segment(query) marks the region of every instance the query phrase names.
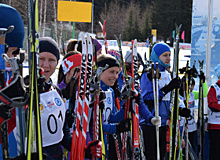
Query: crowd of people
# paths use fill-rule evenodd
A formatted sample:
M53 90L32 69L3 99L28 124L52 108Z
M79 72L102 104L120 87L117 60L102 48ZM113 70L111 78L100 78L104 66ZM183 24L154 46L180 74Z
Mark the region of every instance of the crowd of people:
M195 100L199 98L199 91L194 91L195 81L191 76L187 88L184 84L186 77L171 77L170 70L171 51L170 46L163 42L155 44L152 49L150 59L154 64L155 71L157 62L160 72L158 93L159 103L159 116L155 116L155 95L153 85L155 78L151 68L145 66L143 71L139 76L139 87L138 94L134 95L133 92L126 92L130 89L126 82L126 77L132 76L132 47L122 59L120 52L116 50L110 50L106 53L102 53L102 46L97 39L92 38L92 42L94 47L94 65L93 69L101 67L104 68L99 78L94 74L90 81L91 85L96 79L100 79L100 94L99 105L101 112L101 133L103 133L103 141L100 134L99 140L93 140L93 133L94 95L96 92L91 91L86 139L86 146L81 146L81 150L85 150L85 158L91 159L92 157L110 159L118 159L118 152L121 153L122 140L124 133L132 134L132 118L124 118L126 102L129 96L131 100L130 106L135 102L138 106L139 118L139 125L137 128L143 138L141 149L140 159L157 159L157 149L159 144L159 149L160 159L168 159L169 155L167 151L167 138L168 122L170 118L171 92L175 89L181 90L178 98L180 119L187 119L189 136L188 138L194 150L196 147L194 142L197 130L195 118ZM73 112L76 112L74 103L77 97L80 71L83 48L82 40L71 39L68 43L66 53L62 60L61 65L57 66L60 59L60 50L56 41L51 37L39 37L39 66L42 70L43 80L39 81L40 101L41 111L41 124L42 144L44 159L53 160L69 159L71 150L73 129L75 121L72 113L70 113L70 104L73 105ZM14 30L10 33L6 33L5 45L5 52L9 59L19 57L19 51L23 46L23 41L25 33L23 21L16 9L4 4L0 4L0 28L7 28L13 24ZM205 80L204 73L200 73L200 78L203 83L203 97L208 97L209 116L208 123L208 128L210 140L210 159L219 159L220 140L218 135L220 127L219 115L219 90L220 80L209 89ZM0 115L0 123L3 124L6 120L8 125L9 149L9 156L12 159L26 159L25 154L19 154L19 140L16 136L17 131L16 122L16 106L12 107L2 103L0 103L1 110ZM0 92L4 92L13 85L14 77L12 66L7 62L5 62L5 84L7 89L1 88ZM127 156L132 157L132 135L127 140ZM181 145L178 150L185 149L185 137L181 135L185 122L180 127L180 137L184 137L181 141ZM59 66L59 71L57 79L57 85L53 83L51 76L55 71ZM188 87L188 93L189 100L187 105L185 102L184 95L186 91ZM156 127L159 127L159 143L156 142ZM52 114L56 123L50 123L48 128L48 118L49 120ZM220 66L218 65L215 70L217 76L220 78ZM141 56L138 52L138 69L141 64ZM115 134L119 143L119 151L115 139ZM3 150L1 150L0 159L3 159ZM14 92L20 91L15 86ZM11 98L16 98L16 96L7 95ZM129 110L132 112L132 105ZM183 155L188 154L183 151ZM25 110L28 105L24 106ZM127 93L131 94L126 96Z

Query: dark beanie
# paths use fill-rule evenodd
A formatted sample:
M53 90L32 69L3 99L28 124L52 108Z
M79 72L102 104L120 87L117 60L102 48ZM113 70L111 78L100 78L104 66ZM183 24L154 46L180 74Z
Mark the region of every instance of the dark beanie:
M107 54L103 55L102 54L99 56L105 56L105 58L97 62L97 66L100 67L108 67L106 69L113 67L119 67L120 65L117 59L113 57L112 56Z
M16 9L12 8L12 7L5 4L0 4L0 28L7 28L12 25L14 26L14 30L11 32L6 34L6 38L5 43L10 47L15 47L22 48L23 46L24 35L25 35L23 19L22 18Z
M39 39L39 53L44 52L49 52L56 56L58 62L60 57L58 45L55 40L50 37L42 37L40 38Z

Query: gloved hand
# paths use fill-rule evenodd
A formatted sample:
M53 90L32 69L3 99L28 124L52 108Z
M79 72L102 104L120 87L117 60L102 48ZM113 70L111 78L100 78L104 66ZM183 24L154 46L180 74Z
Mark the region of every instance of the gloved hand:
M47 90L52 86L50 85L45 83L46 78L43 76L39 77L38 77L37 81L38 85L38 92L41 93L45 92ZM24 83L26 86L28 90L29 87L29 83L30 85L29 80L29 75L28 75L24 77Z
M153 76L152 78L152 72L151 68L147 68L147 70L146 68L144 72L147 72L147 76L150 82L151 81L152 81ZM161 75L160 71L159 74L159 80L161 76ZM154 79L156 79L156 76L154 72Z
M21 155L11 158L7 158L7 160L26 160L27 158L27 157L23 152ZM39 160L39 155L38 154L40 153L38 153L34 152L36 153L31 153L31 160ZM46 160L47 158L47 156L44 152L43 154L43 160Z
M190 116L190 111L191 113L190 109L186 108L181 108L180 106L179 111L179 115L183 117L189 118Z
M119 133L130 131L130 125L131 127L130 120L132 119L124 119L120 121L119 124L116 125L116 131L117 135Z
M104 108L104 99L106 99L106 95L104 91L101 89L100 88L100 92L99 95L100 93L99 98L99 108L103 110ZM92 98L90 102L89 107L92 108L94 107L94 101L97 91L98 90L90 90L91 94L92 94Z
M139 91L137 96L136 93L133 91L131 91L131 98L130 96L131 100L135 99L135 104L136 102L139 106L140 104L141 95Z
M180 86L181 82L179 78L175 78L171 80L170 83L162 88L161 89L161 90L164 94L165 95L169 92L173 90L175 88L180 88Z
M119 88L118 81L116 81L114 85L111 87L114 91L115 98L120 97L121 97L121 93Z
M73 94L76 93L77 87L78 87L78 83L79 79L77 78L76 80L76 78L72 76L69 83L68 83L66 87L62 89L62 94L64 98L69 99L71 97L72 97Z
M160 127L161 125L161 117L159 115L158 117L154 117L151 119L151 123L156 126Z
M204 84L205 80L205 77L204 72L201 71L199 77L202 81Z
M14 108L5 105L1 105L0 108L0 116L4 121L9 120L12 116L11 110Z
M92 156L94 157L101 158L102 156L102 142L98 140L92 140L94 141L90 141L85 148L85 158L90 158L91 160Z

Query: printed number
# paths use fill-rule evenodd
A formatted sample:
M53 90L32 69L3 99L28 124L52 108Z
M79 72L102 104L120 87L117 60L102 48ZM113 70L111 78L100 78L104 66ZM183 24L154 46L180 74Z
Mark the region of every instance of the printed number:
M58 125L57 124L57 120L55 116L56 115L50 114L48 118L47 123L48 129L51 134L55 134L57 131ZM51 121L54 121L55 125L54 124L55 128L55 129L52 130L51 127L50 123L51 125ZM60 120L63 121L63 118L61 110L60 111L60 112L58 116L58 118L62 119Z

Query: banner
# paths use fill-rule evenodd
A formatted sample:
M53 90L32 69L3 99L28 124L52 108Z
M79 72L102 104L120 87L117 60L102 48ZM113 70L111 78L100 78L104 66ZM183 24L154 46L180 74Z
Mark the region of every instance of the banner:
M206 58L207 40L208 12L208 1L206 0L194 0L193 3L192 21L191 42L191 63L190 61L191 68L195 59L196 61L196 67L199 72L199 65L198 60L202 61L203 59L204 61L204 65L203 69L205 72ZM219 0L213 0L213 8L212 31L211 35L212 39L211 46L211 53L207 54L211 54L210 75L211 77L210 84L216 83L217 82L217 78L214 72L214 68L219 64L220 64L220 52L219 54L220 48L220 12L219 8L220 2Z

